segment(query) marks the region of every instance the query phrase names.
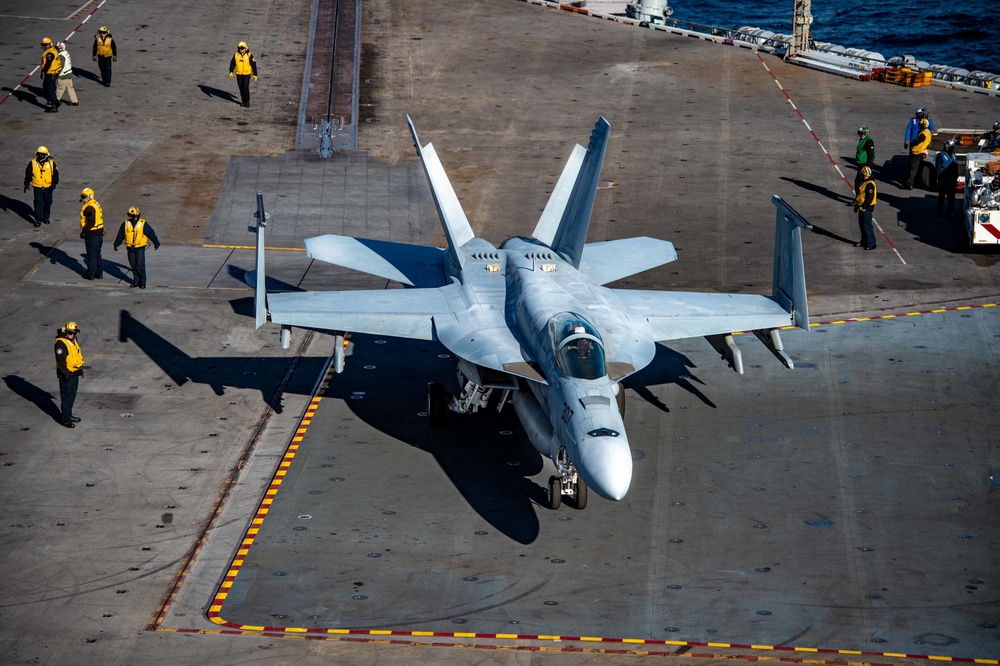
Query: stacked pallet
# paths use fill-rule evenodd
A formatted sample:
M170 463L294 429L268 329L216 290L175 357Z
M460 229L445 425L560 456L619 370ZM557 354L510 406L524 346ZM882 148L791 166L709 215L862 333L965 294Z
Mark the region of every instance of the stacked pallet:
M886 68L874 68L873 73L875 79L887 83L909 87L921 87L931 85L932 75L932 71L915 71L908 67L890 67Z

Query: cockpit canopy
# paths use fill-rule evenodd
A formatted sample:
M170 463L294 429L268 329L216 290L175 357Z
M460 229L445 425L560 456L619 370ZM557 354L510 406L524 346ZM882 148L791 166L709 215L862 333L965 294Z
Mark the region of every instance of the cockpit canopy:
M570 312L564 312L553 316L549 321L548 327L557 365L560 371L568 377L591 380L601 378L607 374L602 340L593 325L581 316Z

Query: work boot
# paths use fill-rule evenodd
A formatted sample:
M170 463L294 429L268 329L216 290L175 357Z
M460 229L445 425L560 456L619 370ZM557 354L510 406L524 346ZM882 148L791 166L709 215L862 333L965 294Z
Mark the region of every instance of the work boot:
M62 420L58 423L63 426L67 428L75 428L75 424L73 421L69 420Z

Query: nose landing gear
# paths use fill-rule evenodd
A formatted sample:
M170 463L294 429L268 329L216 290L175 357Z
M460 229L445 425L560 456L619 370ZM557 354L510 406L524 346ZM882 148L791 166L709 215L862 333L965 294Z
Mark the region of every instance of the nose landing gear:
M569 498L572 507L578 510L586 508L588 497L588 487L585 481L579 474L569 457L565 449L560 449L556 461L556 467L560 474L551 476L549 480L548 491L549 509L556 510L560 508L563 496Z

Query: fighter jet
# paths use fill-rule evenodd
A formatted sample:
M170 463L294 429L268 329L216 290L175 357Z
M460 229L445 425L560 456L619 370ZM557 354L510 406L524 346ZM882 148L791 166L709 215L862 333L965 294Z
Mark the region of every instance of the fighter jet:
M556 466L548 488L548 507L558 510L564 497L578 510L587 506L588 487L607 500L624 499L632 481L632 456L623 418L623 380L653 360L658 342L704 335L738 373L742 373L742 359L731 334L751 330L790 369L794 364L784 352L778 329L795 326L808 330L808 311L800 232L810 225L778 197L772 197L777 209L772 292L770 296L610 289L603 285L676 260L677 254L671 242L645 237L586 243L586 237L611 126L603 117L596 122L587 148L576 145L530 237L511 237L498 247L475 235L432 143L422 144L408 115L406 119L448 242L446 249L327 234L305 240L308 257L397 281L404 289L276 293L266 293L264 286L264 228L267 218L258 192L257 267L246 279L254 287L257 328L267 320L282 326L282 345L287 347L291 326L330 331L336 335L334 366L339 373L344 368L345 333L351 332L438 341L458 359L458 394L450 395L440 383L429 383L427 413L430 424L439 426L449 413L469 414L489 406L494 391L500 391L499 407L511 402L530 442Z

